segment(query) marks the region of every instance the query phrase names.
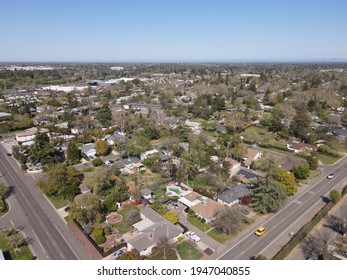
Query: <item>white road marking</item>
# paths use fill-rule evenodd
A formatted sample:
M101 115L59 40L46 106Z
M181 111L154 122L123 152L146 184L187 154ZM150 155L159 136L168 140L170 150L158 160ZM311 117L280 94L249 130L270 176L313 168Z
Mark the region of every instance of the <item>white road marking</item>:
M62 237L67 244L70 248L77 258L78 259L80 259L74 250L66 239L62 234L59 229L55 224L53 224L54 226Z
M42 244L38 238L35 232L34 231L33 229L32 231L35 236L35 237L40 245L42 249L47 256L48 258L48 256Z

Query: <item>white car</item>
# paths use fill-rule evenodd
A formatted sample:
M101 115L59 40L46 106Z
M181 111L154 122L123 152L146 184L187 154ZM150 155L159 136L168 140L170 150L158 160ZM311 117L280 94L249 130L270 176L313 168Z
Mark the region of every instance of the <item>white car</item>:
M194 232L190 231L189 231L186 233L188 236L189 237L196 242L200 241L200 237L197 236Z
M327 176L328 179L332 179L334 176L334 174L332 173Z

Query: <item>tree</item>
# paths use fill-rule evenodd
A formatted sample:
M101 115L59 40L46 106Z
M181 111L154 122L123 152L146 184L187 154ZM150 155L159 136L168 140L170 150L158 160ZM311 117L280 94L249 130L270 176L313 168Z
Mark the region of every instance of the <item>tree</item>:
M99 140L96 145L96 150L97 154L102 155L100 156L104 156L108 154L109 154L110 149L107 142L103 140Z
M314 257L318 259L330 259L331 257L329 256L328 249L328 245L326 241L321 237L319 236L310 235L307 237L302 241L301 248L303 252L306 257Z
M51 196L58 196L62 195L63 199L67 198L71 201L79 192L79 188L78 188L81 183L82 179L82 174L73 167L67 167L63 164L57 164L49 167L44 177L40 179L37 183L37 185L46 195Z
M334 189L330 191L329 197L331 201L335 204L341 199L341 193L338 191Z
M96 167L99 166L101 166L103 164L103 160L102 162L101 158L97 157L92 160L92 165Z
M102 166L93 172L88 174L85 180L86 184L90 186L94 194L98 194L103 190L107 189L115 185L115 179L113 175L114 173L114 168L111 167L113 166Z
M130 192L131 198L132 200L136 202L140 202L142 198L141 197L141 192L137 187L133 187L135 188L132 188Z
M176 224L179 220L178 214L175 212L174 212L168 211L170 212L166 212L164 215L165 218L174 224Z
M310 170L316 170L318 166L318 161L317 152L315 151L313 151L309 153L311 154L306 157L307 162L309 165Z
M275 178L282 188L284 188L289 195L294 195L298 190L294 175L290 173L286 173L288 172L282 168L280 168L277 173L276 172Z
M139 253L136 249L132 249L132 250L125 253L118 258L118 260L141 260L145 259L145 256L141 256Z
M104 207L106 208L108 212L112 212L116 210L116 206L117 202L116 197L114 193L112 193L108 195L105 199L103 203Z
M56 163L60 161L61 161L61 157L58 156L50 142L48 135L45 133L37 133L35 137L34 144L30 147L29 154L29 158L32 164L40 163L44 165L51 163Z
M296 114L291 122L290 126L290 130L293 134L294 136L299 137L304 140L310 130L311 117L309 113L305 107L301 106L301 107L297 109Z
M212 222L214 226L224 233L229 234L235 234L241 230L241 225L242 217L240 213L235 210L231 208L228 208L218 215L216 219Z
M310 174L309 165L308 163L304 162L300 162L299 164L292 169L292 173L294 174L295 178L299 179L300 180L304 180L308 178Z
M102 220L103 216L101 214L101 207L99 201L99 197L91 193L86 193L80 196L78 200L75 200L72 204L70 212L71 212L72 217L82 224L91 224L100 220Z
M104 126L106 126L112 118L112 113L108 106L104 106L103 108L98 111L96 115L96 119Z
M150 147L150 141L147 137L143 135L139 135L135 140L128 143L127 148L128 151L130 155L136 156L138 157Z
M344 236L346 236L347 232L347 215L345 214L345 218L333 215L329 215L326 219L327 225L332 229L340 234ZM343 212L345 213L347 212Z
M0 200L4 199L6 192L7 194L8 188L4 183L0 181Z
M68 146L67 147L67 157L66 162L67 160L68 165L74 165L80 163L80 161L82 157L80 149L78 149L76 143L74 142L69 142Z
M140 211L134 210L136 209L131 209L127 214L127 215L126 219L127 223L128 226L132 226L135 223L140 221L141 220L141 216L139 212Z
M276 212L281 209L285 202L287 195L285 189L281 187L279 183L270 176L265 177L267 178L261 178L256 181L254 185L252 205L255 210L263 214L270 212Z

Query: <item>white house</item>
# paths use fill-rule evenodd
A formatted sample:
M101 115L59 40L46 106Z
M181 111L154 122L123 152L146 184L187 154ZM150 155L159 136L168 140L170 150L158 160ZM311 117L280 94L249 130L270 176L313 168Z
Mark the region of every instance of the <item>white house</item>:
M190 128L195 131L198 130L202 129L201 128L201 124L199 122L189 121L191 120L187 120L185 121L185 125L186 125Z
M96 144L94 143L87 143L80 147L82 153L84 153L87 157L91 158L95 158L94 157L96 153Z

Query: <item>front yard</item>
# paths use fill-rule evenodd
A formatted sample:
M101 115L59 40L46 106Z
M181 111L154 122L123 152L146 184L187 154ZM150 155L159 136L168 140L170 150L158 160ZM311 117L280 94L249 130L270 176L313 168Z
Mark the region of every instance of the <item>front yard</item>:
M204 254L199 251L193 246L186 241L184 241L179 244L176 247L181 259L184 260L198 260L202 258Z

